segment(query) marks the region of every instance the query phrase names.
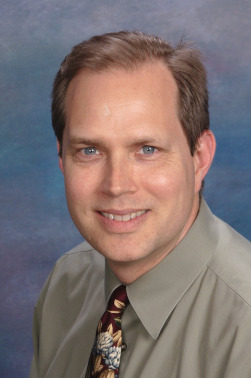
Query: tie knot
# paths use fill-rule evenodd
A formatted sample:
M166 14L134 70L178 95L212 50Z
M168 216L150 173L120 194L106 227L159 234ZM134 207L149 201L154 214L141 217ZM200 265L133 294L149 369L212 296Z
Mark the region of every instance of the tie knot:
M109 312L115 312L117 316L121 316L129 302L126 291L126 287L125 285L121 285L115 289L112 294L110 298L108 303L107 310Z

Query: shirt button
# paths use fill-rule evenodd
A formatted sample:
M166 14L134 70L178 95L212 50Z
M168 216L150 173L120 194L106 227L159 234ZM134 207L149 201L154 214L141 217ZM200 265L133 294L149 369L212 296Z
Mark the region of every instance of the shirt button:
M127 344L126 343L122 343L121 348L122 353L123 352L126 351L127 348Z

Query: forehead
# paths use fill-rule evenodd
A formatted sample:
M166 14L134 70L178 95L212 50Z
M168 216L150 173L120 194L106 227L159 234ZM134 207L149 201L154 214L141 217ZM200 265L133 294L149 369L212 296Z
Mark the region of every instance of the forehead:
M146 133L153 135L159 134L167 137L167 134L175 136L181 132L177 112L177 86L172 75L163 63L156 63L146 64L138 69L131 71L125 71L117 69L106 72L81 71L71 82L67 91L65 104L66 108L66 123L64 133L70 138L86 136L101 137L105 139L112 136L117 139L136 138L142 137Z
M177 95L178 91L176 83L172 75L163 64L145 65L142 69L129 72L118 70L97 73L89 71L83 71L71 81L66 98L66 119L63 142L66 147L75 141L84 141L89 144L97 143L108 146L128 146L143 141L151 144L157 141L161 145L166 145L169 149L177 149L182 145L183 149L188 149L187 139L179 119L177 108Z
M123 97L142 95L142 88L145 92L145 98L156 95L159 100L161 96L164 102L167 95L171 96L176 103L178 89L176 83L172 74L165 64L160 61L151 62L145 63L134 69L130 70L126 70L118 68L112 68L108 71L99 71L99 72L87 69L81 70L71 81L66 92L65 105L72 105L72 100L77 101L77 98L81 96L88 103L93 101L95 96L96 103L105 92L106 95L111 94L109 90Z

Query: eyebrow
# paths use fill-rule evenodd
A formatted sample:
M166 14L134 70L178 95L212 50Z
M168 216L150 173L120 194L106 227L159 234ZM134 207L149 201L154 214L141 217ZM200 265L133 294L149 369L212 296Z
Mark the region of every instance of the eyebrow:
M69 144L70 148L74 148L73 147L78 145L89 146L105 148L106 143L103 138L97 137L92 138L78 137L74 137L74 136L70 138ZM136 147L146 145L153 145L157 144L158 145L162 144L163 146L163 140L158 139L150 136L149 137L145 135L141 137L137 137L133 138L125 143L126 146L131 147Z
M71 146L74 145L81 145L79 144L86 145L101 145L103 144L103 140L100 138L95 138L91 139L79 137L71 137L69 143Z

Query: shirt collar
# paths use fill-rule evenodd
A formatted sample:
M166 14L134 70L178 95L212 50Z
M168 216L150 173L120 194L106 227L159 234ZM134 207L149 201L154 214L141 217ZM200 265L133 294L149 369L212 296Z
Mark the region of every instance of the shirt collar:
M134 309L142 323L151 336L156 339L169 316L183 296L195 280L206 265L216 247L218 240L218 235L214 217L203 198L202 200L199 213L194 223L180 243L156 266L131 284L127 286L127 292L130 303ZM106 263L106 278L105 291L107 300L114 289L121 284Z

